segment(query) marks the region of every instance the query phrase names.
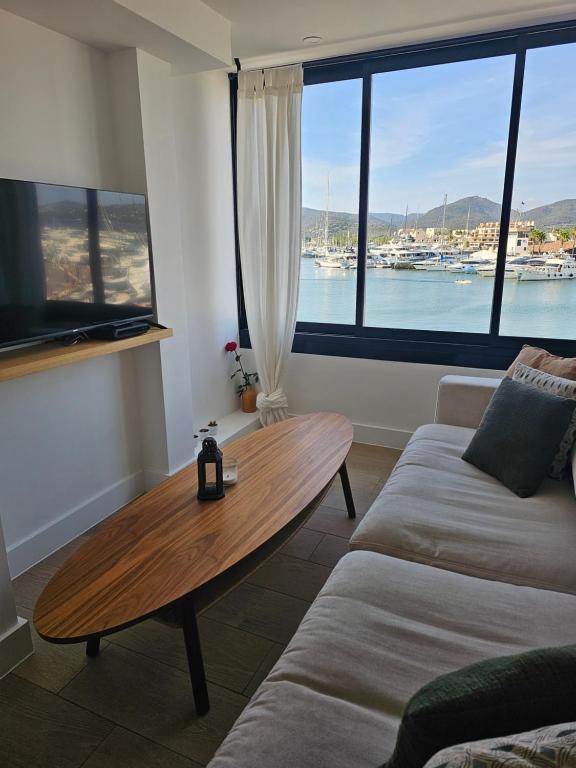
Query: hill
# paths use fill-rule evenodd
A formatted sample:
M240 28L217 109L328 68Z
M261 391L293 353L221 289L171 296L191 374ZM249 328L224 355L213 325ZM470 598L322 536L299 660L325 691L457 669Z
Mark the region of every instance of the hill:
M533 220L538 228L547 229L561 227L570 227L576 225L576 199L565 199L551 204L546 205L531 209L524 214L524 218L528 220Z
M501 205L484 197L476 196L469 196L447 204L445 220L446 229L465 229L468 224L470 230L482 222L499 221L501 213ZM521 214L516 210L512 210L512 221L521 219L535 222L535 226L548 231L555 228L576 226L576 199L566 199L528 210ZM370 212L368 222L369 237L390 234L390 228L397 229L404 225L405 215L400 213L378 212ZM358 218L356 214L345 212L331 212L329 216L329 237L346 237L349 230L352 237L356 234ZM302 218L303 236L323 238L325 212L317 209L304 208ZM437 206L422 214L408 213L408 222L411 227L442 227L443 206Z

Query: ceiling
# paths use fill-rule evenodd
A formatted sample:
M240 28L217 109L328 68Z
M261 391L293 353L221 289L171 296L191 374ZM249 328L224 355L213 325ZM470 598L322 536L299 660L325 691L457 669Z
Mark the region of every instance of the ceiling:
M477 33L533 24L576 18L576 0L435 0L320 0L203 0L207 4L232 22L232 54L243 59L262 59L262 64L296 60L292 54L299 54L299 58L314 58L413 42ZM301 42L306 35L321 35L323 42L312 45Z

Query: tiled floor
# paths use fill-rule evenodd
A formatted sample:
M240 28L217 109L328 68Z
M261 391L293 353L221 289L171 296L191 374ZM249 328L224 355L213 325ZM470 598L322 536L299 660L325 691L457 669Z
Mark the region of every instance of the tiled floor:
M200 630L208 677L211 709L206 718L195 717L185 654L180 633L152 620L111 636L102 645L100 657L87 660L83 646L55 646L35 637L35 654L0 683L0 765L5 768L189 768L205 765L255 690L272 667L337 562L348 550L348 539L385 482L400 452L355 443L347 460L358 516L355 522L347 518L339 478L305 526L275 556L200 617ZM81 541L83 536L13 582L20 614L29 618L36 600L50 576Z

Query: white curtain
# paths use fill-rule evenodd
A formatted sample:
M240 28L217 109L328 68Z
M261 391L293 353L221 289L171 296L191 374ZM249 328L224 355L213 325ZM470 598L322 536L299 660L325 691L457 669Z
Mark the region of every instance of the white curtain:
M282 384L282 373L291 349L295 329L299 280L301 240L301 106L303 84L302 65L243 72L238 75L237 146L238 222L242 275L248 327L262 390L256 400L263 426L288 418L288 403Z

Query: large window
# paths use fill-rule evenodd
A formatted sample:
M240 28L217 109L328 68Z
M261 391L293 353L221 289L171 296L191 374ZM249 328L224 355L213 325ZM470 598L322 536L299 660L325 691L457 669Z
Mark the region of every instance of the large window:
M502 153L508 134L515 57L505 56L376 74L373 78L365 319L366 326L446 331L488 333L490 326L496 247L476 256L477 244L473 243L475 228L487 218L500 219L504 176ZM481 258L490 267L484 272L470 267Z
M576 261L574 255L576 242L576 92L573 86L573 74L576 70L576 44L572 43L527 51L512 206L512 222L508 231L506 271L500 332L512 336L524 335L563 339L576 339Z
M305 64L302 122L303 192L301 272L295 350L315 353L504 368L525 341L540 343L561 354L576 354L576 99L571 77L576 67L576 22ZM250 342L241 311L242 343Z
M356 268L355 256L357 249L359 195L362 80L355 79L309 86L304 90L302 113L302 189L303 193L301 273L298 312L298 320L326 323L354 324L356 300Z

